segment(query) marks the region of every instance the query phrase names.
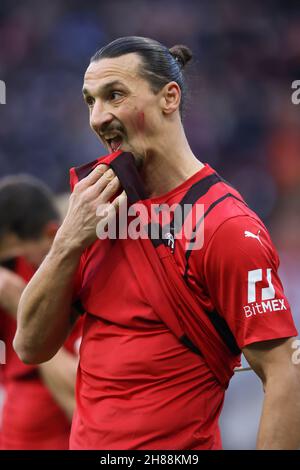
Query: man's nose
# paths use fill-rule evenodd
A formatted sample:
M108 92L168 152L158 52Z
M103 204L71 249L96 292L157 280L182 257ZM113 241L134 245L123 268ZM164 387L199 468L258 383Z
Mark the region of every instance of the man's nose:
M100 131L113 120L113 116L105 106L99 102L96 102L93 107L91 112L90 119L90 125L93 130L97 133Z

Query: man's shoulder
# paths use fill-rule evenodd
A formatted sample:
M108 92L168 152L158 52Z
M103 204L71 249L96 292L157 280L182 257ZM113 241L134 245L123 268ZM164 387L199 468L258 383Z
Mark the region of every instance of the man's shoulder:
M210 171L205 178L199 180L198 185L190 188L189 193L194 192L194 204L202 205L202 214L199 222L199 226L204 232L205 245L214 234L225 222L227 227L233 225L233 231L238 225L240 221L242 225L245 220L257 224L261 225L265 228L260 218L249 206L239 191L231 183L227 181L221 176L210 166Z

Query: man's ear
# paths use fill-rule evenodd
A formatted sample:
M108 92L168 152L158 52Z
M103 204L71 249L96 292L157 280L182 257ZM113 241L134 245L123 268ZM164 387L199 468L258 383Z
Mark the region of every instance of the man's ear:
M179 85L175 82L173 81L166 84L161 91L161 100L162 110L164 114L170 114L174 113L177 109L179 109L181 98L181 91Z

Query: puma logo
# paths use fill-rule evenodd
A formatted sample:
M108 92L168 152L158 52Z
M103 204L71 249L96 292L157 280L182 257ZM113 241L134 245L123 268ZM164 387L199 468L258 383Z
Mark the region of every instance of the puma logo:
M260 243L262 246L262 243L259 236L260 230L258 231L257 235L256 235L249 231L245 230L244 233L244 234L246 238L249 237L256 238Z

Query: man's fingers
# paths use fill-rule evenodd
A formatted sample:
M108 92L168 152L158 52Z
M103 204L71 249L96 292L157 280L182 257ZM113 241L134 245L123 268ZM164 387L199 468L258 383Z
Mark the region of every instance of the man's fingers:
M119 189L120 185L119 181L115 174L113 170L106 165L101 164L97 166L88 176L79 182L76 186L78 190L87 190L91 198L97 197L103 193L105 198L107 194L113 194ZM104 193L105 188L109 189Z
M116 176L114 172L110 167L100 178L100 179L95 182L91 187L90 190L91 194L93 194L96 198L103 191L106 186L116 178Z
M101 203L105 203L111 200L111 199L119 189L120 187L120 182L117 176L114 176L114 177L106 186L101 193L99 197L99 202Z

